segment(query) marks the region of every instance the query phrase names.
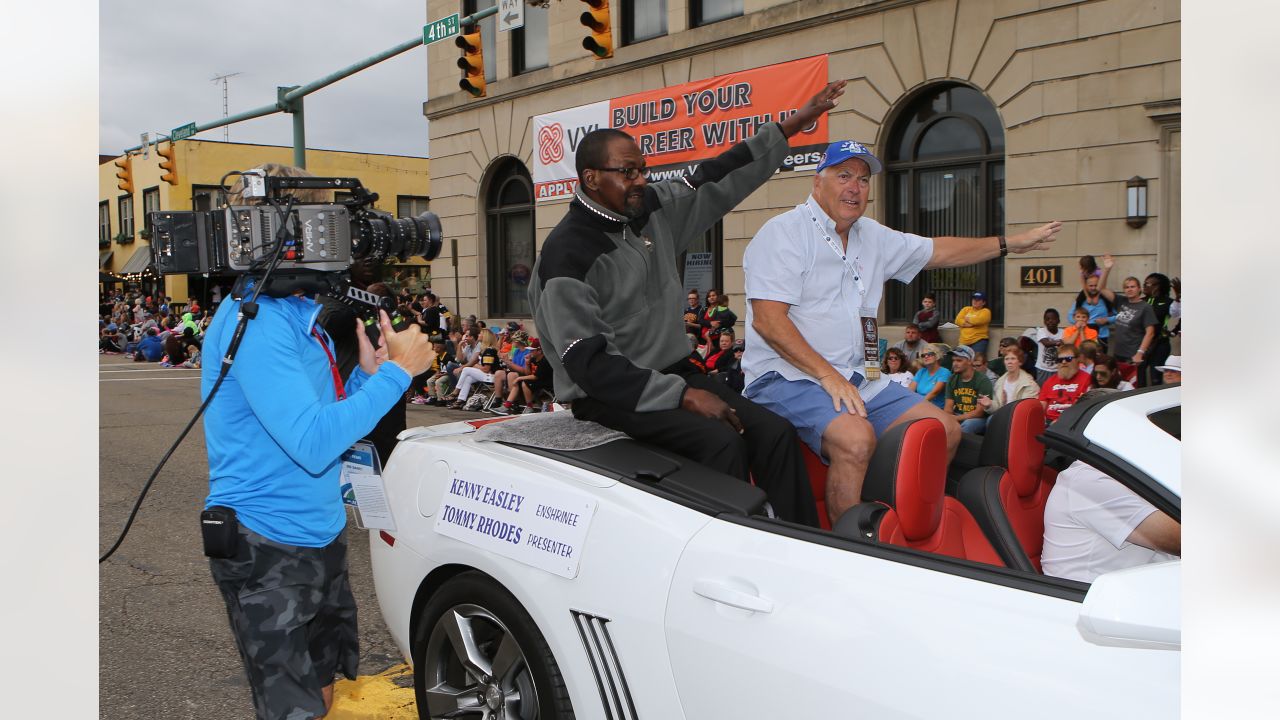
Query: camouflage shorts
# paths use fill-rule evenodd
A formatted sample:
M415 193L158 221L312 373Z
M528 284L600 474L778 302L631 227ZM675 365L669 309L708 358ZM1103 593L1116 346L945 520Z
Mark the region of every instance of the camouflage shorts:
M256 716L261 720L300 720L325 715L321 691L340 673L355 680L358 663L358 647L356 609L347 574L347 540L345 528L326 548L309 548L273 542L241 525L238 550L233 558L209 560L212 573L227 606L230 624L251 685Z

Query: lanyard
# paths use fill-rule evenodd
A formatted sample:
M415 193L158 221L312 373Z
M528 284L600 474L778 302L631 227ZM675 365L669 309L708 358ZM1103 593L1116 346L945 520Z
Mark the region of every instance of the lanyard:
M336 395L338 401L346 399L346 395L343 386L340 373L334 357L317 326L313 325L311 334L318 340L328 359Z
M828 245L836 255L840 258L845 270L853 279L861 296L866 296L866 290L856 269L849 261L846 254L831 235L827 233L824 227L814 213L807 200L804 205L817 230L821 234Z

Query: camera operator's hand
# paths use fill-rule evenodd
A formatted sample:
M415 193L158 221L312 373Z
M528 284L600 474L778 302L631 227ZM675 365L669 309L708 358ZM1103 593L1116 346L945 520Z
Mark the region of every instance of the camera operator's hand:
M355 321L357 326L356 334L359 350L359 366L367 373L371 375L376 372L378 366L388 359L385 337L380 334L376 349L369 338L362 321L358 317Z
M708 391L696 388L688 387L685 392L681 408L702 416L725 421L735 432L742 433L744 429L734 410L718 396Z
M419 326L413 325L400 332L396 332L391 325L390 319L385 310L379 310L379 323L388 354L388 359L395 362L412 377L420 375L430 368L435 359L436 354L426 336L423 335Z

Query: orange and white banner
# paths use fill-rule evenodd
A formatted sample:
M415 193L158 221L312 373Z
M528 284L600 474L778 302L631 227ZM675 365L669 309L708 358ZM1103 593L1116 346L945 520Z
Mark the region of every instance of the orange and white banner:
M669 179L693 172L701 161L712 158L753 134L764 124L780 121L793 114L828 82L827 55L821 55L576 107L534 117L533 129L535 198L542 201L570 198L576 186L575 151L583 136L595 129L612 128L627 132L637 141L651 171L651 180ZM815 124L789 139L793 151L785 160L782 170L816 165L829 140L825 113Z

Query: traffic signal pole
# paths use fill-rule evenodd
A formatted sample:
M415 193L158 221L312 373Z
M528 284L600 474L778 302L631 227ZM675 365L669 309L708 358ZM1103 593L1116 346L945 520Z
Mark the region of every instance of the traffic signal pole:
M308 95L365 69L424 44L424 38L420 35L304 85L278 88L278 97L275 103L205 123L196 124L195 129L197 133L235 123L283 112L293 114L293 137L294 165L305 169L305 119L303 109L303 98ZM464 26L472 25L485 18L497 14L499 8L495 5L460 19L460 24ZM171 141L171 137L158 134L156 140L146 145L157 145L161 142ZM144 143L125 149L125 156L143 149Z

